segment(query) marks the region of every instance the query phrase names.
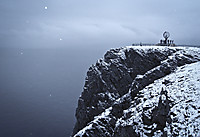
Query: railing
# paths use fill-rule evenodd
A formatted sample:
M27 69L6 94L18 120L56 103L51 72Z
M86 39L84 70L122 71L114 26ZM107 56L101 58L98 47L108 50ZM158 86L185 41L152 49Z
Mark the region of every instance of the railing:
M155 44L145 43L133 43L132 46L157 46L155 45L159 46L159 43ZM175 44L176 47L196 47L200 48L200 45L184 45L183 44L179 45L181 44L177 45ZM160 46L161 46L161 45L160 44Z
M144 43L133 43L132 46L155 46L157 44Z

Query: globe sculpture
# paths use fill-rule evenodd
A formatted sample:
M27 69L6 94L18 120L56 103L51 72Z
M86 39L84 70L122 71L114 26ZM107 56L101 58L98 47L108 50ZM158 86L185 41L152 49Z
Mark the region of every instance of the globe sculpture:
M166 31L163 33L164 40L161 39L159 44L157 45L164 46L175 46L175 45L174 42L173 44L174 40L169 40L168 38L170 37L170 33Z
M170 33L166 31L163 33L163 36L166 40L170 37Z

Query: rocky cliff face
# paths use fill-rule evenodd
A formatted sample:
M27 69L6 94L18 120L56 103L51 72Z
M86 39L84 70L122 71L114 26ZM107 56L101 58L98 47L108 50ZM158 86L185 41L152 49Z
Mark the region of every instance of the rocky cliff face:
M200 94L200 89L195 89L194 83L190 85L190 90L195 92L189 92L187 88L183 89L179 84L185 80L181 74L181 78L170 75L180 74L176 71L183 71L186 64L193 64L196 62L200 61L200 48L182 48L158 47L154 46L148 47L131 47L112 49L105 54L103 59L98 60L96 64L90 67L86 77L84 89L79 99L76 114L77 121L73 133L74 136L97 136L102 137L113 136L119 137L130 136L152 136L157 135L166 136L171 135L171 136L183 134L184 135L199 135L198 129L200 129L200 126L197 120L196 125L190 123L196 123L191 121L193 112L198 114L200 110L200 106L190 106L185 103L188 100L191 105L196 100L189 101L186 96L195 96ZM188 123L186 124L191 126L192 131L186 131L186 126L183 128L180 122L187 119ZM182 113L182 109L186 109L187 106L187 115ZM178 115L184 115L180 121ZM200 122L200 115L197 115L197 118ZM185 104L181 109L180 104ZM195 108L189 113L190 108ZM192 79L191 75L188 79ZM168 75L172 77L167 78Z

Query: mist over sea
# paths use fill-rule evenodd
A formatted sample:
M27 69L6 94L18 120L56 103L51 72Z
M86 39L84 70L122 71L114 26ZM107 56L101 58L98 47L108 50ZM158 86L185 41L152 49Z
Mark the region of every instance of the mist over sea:
M15 49L1 49L0 52L0 121L0 136L3 137L64 137L70 136L75 122L75 110L77 106L77 101L82 91L87 70L91 64L95 64L96 60L103 56L105 49L90 49L92 48L84 49Z

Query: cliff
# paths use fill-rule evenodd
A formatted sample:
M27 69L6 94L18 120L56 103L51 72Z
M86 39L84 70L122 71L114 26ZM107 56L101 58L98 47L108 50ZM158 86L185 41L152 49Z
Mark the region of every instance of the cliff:
M200 48L184 47L178 47L138 46L130 46L116 49L112 49L105 54L103 58L98 60L95 65L92 65L88 70L83 91L78 101L78 106L76 112L77 121L72 134L76 137L84 136L107 137L151 136L188 136L190 135L195 136L200 135L199 131L200 127L200 107L199 103L200 91L200 75L199 71L200 65Z

